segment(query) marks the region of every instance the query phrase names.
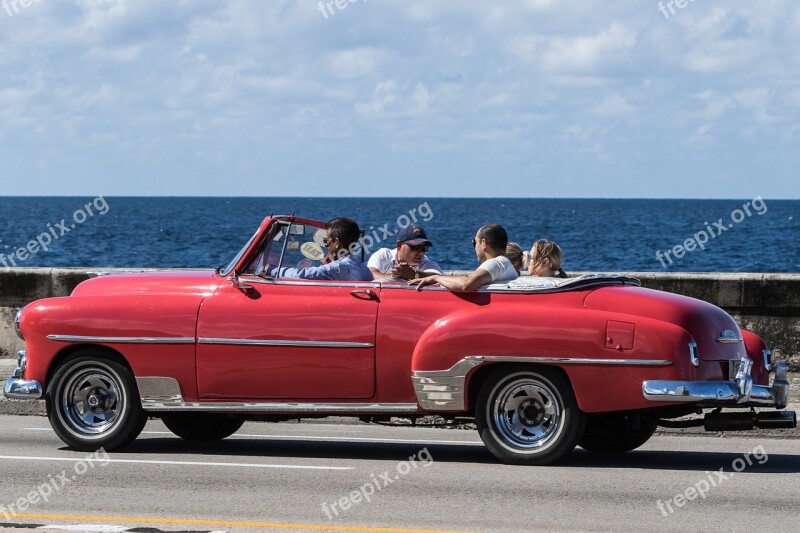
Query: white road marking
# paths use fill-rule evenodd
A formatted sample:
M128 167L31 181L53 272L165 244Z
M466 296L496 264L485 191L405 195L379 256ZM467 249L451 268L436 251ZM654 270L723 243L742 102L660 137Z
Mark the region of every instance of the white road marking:
M47 530L68 531L72 531L90 533L123 533L137 528L133 527L120 526L112 525L83 524L72 524L68 525L55 525L29 526L25 529ZM229 533L224 530L216 530L202 533Z
M107 459L102 461L110 463L141 464L164 465L193 466L243 467L252 468L291 469L318 470L354 470L354 467L319 466L299 465L260 464L246 463L210 462L180 461L144 460L122 459ZM81 457L68 458L54 457L14 456L0 455L0 459L32 461L49 461L78 462L85 460Z
M484 446L483 442L479 441L458 441L454 440L416 439L396 439L380 438L358 437L345 437L323 436L266 434L241 434L237 433L229 437L248 438L281 439L304 440L367 442L395 443L406 444L445 444L475 446ZM175 435L170 431L143 431L141 435ZM26 428L26 430L39 431L52 431L52 428Z
M125 532L133 528L129 527L108 525L99 525L86 524L82 525L47 525L38 527L34 529L54 529L66 531L72 531L96 533L110 533Z

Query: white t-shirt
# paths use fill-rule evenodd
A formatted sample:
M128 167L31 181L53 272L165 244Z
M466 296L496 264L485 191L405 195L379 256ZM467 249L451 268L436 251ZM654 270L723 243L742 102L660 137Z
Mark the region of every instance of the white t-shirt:
M512 281L518 278L518 274L511 262L506 256L500 256L487 260L477 268L485 270L491 275L493 283L500 283Z
M367 264L368 267L373 268L384 274L389 274L392 268L398 264L396 259L397 253L397 249L382 248L371 255ZM425 255L417 267L412 267L415 271L441 274L443 273L439 265L431 260Z

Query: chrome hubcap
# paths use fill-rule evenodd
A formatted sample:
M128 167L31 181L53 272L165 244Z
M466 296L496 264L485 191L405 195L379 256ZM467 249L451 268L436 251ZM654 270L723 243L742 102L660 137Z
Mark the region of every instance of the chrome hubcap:
M492 406L492 417L495 427L504 441L518 448L534 449L544 446L556 436L562 423L563 413L557 396L546 384L528 378L511 381L500 389Z
M69 426L74 430L82 434L101 434L112 428L119 419L124 405L124 392L116 376L112 373L102 368L92 368L76 372L66 382L62 390L62 411Z

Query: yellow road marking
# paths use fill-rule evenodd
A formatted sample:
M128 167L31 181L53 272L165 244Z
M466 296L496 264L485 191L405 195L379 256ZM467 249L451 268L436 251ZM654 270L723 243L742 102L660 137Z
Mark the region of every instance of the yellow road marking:
M349 526L279 523L212 520L156 518L105 516L79 515L35 514L16 513L14 518L78 521L101 522L151 523L178 525L190 525L261 528L313 531L335 531L377 533L471 533L464 531L419 529Z

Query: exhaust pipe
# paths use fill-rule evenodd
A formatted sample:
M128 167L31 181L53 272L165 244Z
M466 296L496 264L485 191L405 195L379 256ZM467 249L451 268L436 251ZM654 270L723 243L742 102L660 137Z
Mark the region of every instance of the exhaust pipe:
M760 429L792 429L796 427L796 413L793 411L785 411L781 412L767 412L759 413L756 422L756 426Z
M747 431L757 429L792 429L797 426L796 419L796 413L793 411L783 411L779 412L764 412L754 413L750 412L742 413L708 413L704 418L704 427L706 431Z

